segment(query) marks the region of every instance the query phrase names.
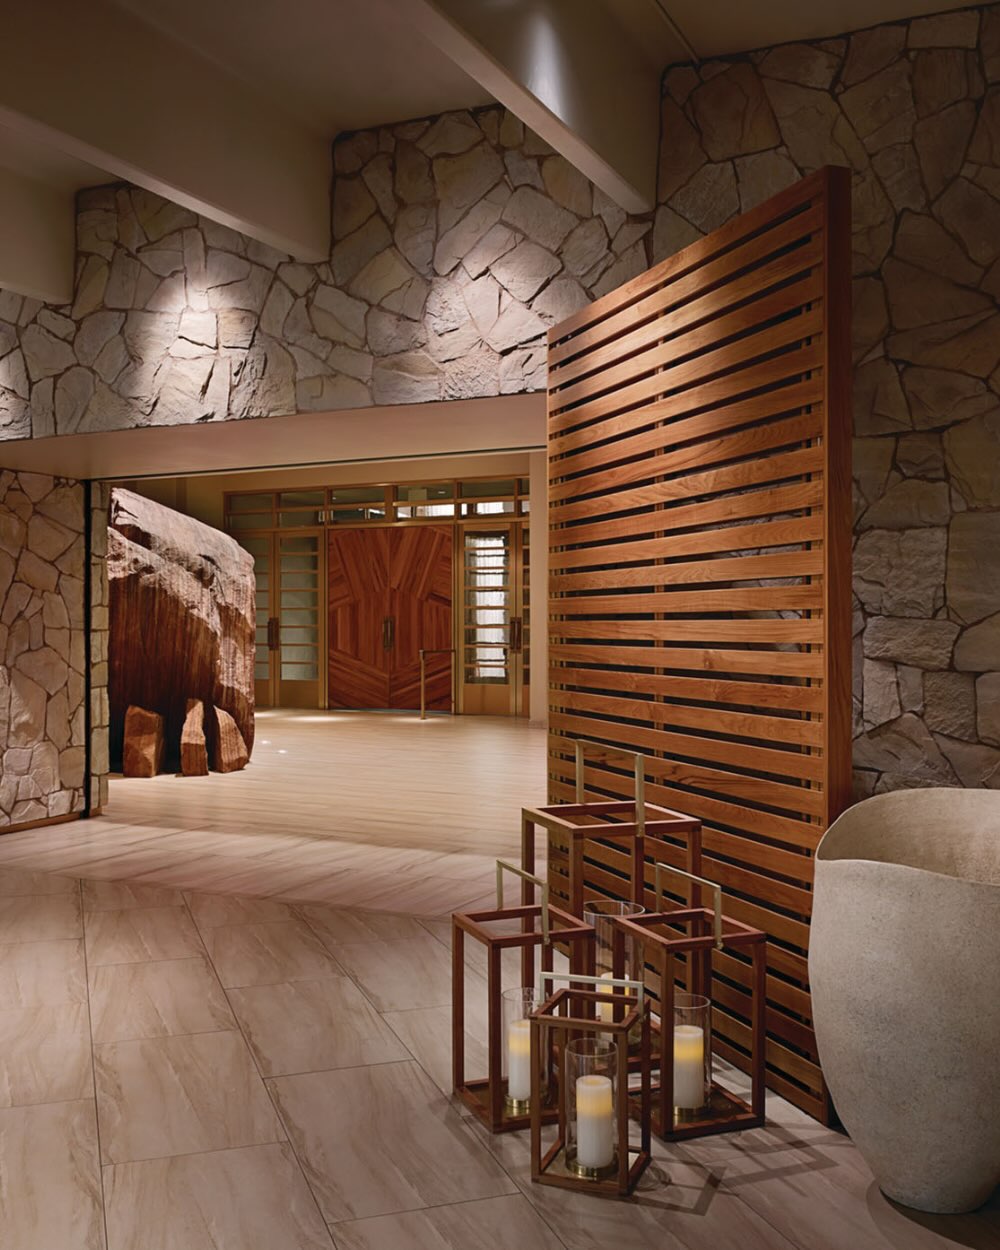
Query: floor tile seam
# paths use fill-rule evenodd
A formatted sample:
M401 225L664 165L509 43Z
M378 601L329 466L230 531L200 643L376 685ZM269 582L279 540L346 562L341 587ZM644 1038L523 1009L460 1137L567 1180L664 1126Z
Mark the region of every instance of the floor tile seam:
M93 965L94 971L102 968L113 967L119 968L134 967L143 967L151 964L208 962L207 952L205 955L185 955L156 959L146 959L97 964Z
M463 1199L454 1202L432 1203L417 1207L370 1216L366 1216L326 1221L327 1225L334 1233L339 1226L401 1216L409 1215L478 1204L484 1202L526 1198L513 1180L516 1192L483 1197ZM551 1233L560 1247L566 1247L565 1241L557 1235L534 1205L529 1203L532 1210Z
M100 1186L101 1210L101 1225L104 1248L109 1247L108 1222L108 1195L104 1182L103 1161L104 1153L101 1132L101 1120L98 1101L98 1084L96 1068L96 1047L93 1034L93 1016L90 993L90 971L86 938L87 913L82 911L83 901L83 882L79 879L78 886L80 895L82 939L80 943L84 965L84 984L87 996L87 1010L88 1030L90 1035L92 1094L93 1111L96 1141L96 1163Z
M238 1031L232 1025L213 1029L200 1029L182 1032L172 1032L153 1034L145 1034L140 1036L116 1038L108 1041L92 1041L95 1048L149 1041L166 1041L176 1039L216 1035L222 1033L230 1033Z
M276 1137L263 1141L247 1142L240 1144L161 1154L147 1155L129 1159L109 1159L105 1161L103 1157L100 1164L102 1172L108 1168L155 1162L162 1160L189 1158L195 1156L226 1153L233 1151L251 1149L262 1147L290 1145L287 1137Z
M310 1182L289 1128L266 1079L263 1075L239 1015L229 994L229 988L239 989L248 987L226 987L210 953L206 951L210 966L231 1013L258 1078L277 1122L285 1134L285 1140L298 1171L314 1204L317 1216L321 1224L326 1230L333 1250L337 1250L336 1243L325 1219L319 1199ZM185 906L192 921L196 924L188 903L185 898Z

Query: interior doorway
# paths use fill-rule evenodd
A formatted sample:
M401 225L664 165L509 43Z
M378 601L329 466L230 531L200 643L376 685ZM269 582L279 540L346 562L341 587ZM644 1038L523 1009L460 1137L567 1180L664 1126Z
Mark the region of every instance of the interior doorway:
M258 707L452 711L473 715L528 717L530 709L529 535L530 478L520 473L502 477L469 475L450 479L317 485L292 480L273 489L223 490L222 526L254 556L256 577L256 694Z
M452 709L453 537L450 525L400 528L332 529L328 536L328 706L334 708L406 710L421 707L421 651L426 651L424 705L433 711Z

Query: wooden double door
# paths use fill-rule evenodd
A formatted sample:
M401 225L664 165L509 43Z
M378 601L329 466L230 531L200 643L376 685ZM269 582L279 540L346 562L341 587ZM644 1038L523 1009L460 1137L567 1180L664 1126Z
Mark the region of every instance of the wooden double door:
M451 655L447 653L453 645L452 605L453 591L453 539L452 526L411 526L330 529L328 541L328 703L331 708L412 709L420 707L420 649L443 652L426 658L426 705L429 709L449 710L452 696Z

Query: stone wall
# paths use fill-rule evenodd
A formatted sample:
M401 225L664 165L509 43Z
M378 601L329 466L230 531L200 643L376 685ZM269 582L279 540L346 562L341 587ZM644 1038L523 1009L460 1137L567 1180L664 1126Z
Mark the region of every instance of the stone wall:
M78 198L76 291L72 306L56 309L0 291L0 439L409 402L493 396L545 387L544 332L549 325L648 267L652 218L630 218L508 112L493 107L354 134L334 145L333 249L328 263L308 266L140 189L123 186L84 191Z
M86 761L85 548L84 488L78 483L36 474L2 471L0 477L0 829L83 811Z
M730 60L672 68L664 78L663 138L656 234L659 250L673 251L825 163L848 165L853 171L854 248L855 756L859 794L920 784L1000 787L1000 296L1000 5L875 27L845 38L783 46Z

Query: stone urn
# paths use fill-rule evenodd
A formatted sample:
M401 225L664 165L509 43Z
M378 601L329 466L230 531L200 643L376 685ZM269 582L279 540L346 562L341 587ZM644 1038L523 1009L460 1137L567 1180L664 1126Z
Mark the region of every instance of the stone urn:
M917 789L876 796L849 809L830 828L818 846L809 966L819 1058L838 1114L887 1197L924 1212L951 1213L970 1211L987 1201L1000 1181L1000 792L952 789Z

